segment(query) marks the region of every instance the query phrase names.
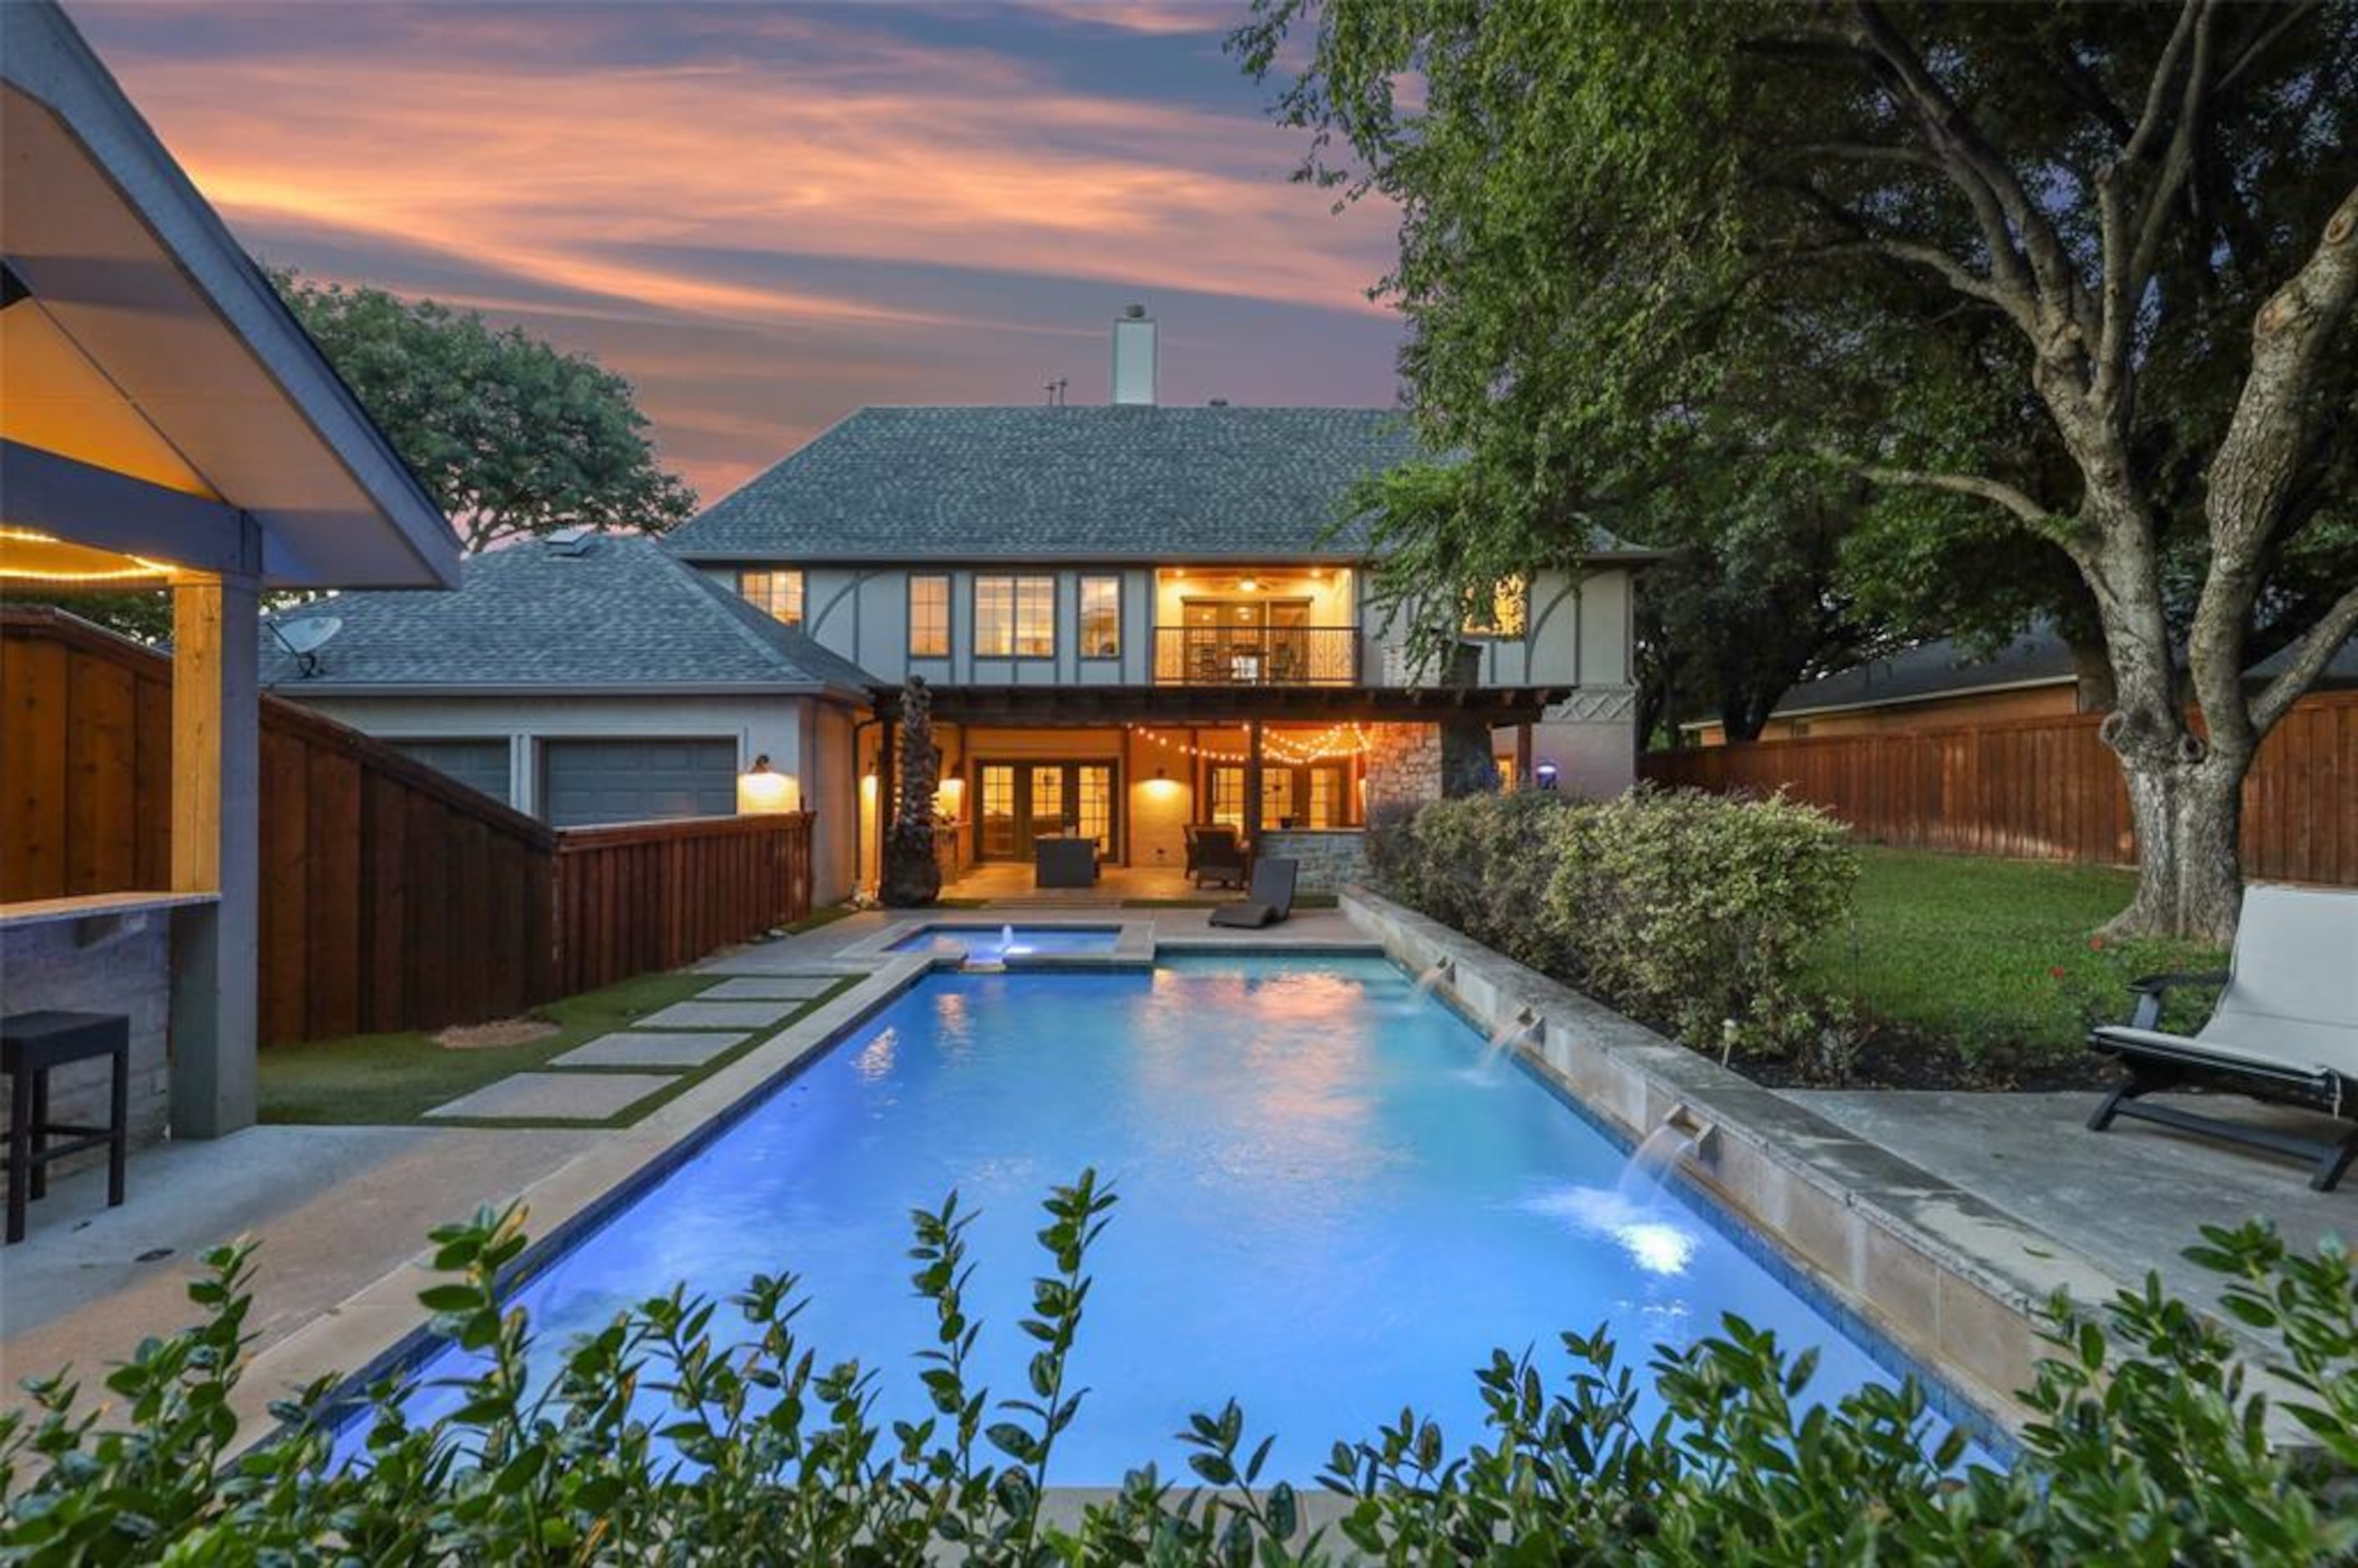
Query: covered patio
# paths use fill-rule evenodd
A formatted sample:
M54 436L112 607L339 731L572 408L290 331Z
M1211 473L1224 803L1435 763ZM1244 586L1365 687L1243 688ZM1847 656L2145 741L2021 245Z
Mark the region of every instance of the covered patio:
M60 10L46 3L0 6L0 139L9 150L0 230L0 584L23 592L169 590L174 665L168 725L140 725L132 685L46 650L12 644L5 677L9 784L0 821L0 947L8 1015L74 1011L127 1019L131 1078L126 1116L134 1140L219 1138L255 1118L259 602L265 592L352 587L446 589L458 579L458 545L445 519ZM107 1079L85 1064L58 1070L49 1119L85 1122L106 1116ZM171 758L168 798L116 800L142 733L165 737Z

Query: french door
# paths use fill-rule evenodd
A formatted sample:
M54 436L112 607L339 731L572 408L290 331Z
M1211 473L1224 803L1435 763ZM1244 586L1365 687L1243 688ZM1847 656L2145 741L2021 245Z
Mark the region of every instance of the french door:
M978 765L979 824L978 855L981 860L1029 860L1034 840L1042 837L1081 836L1094 838L1102 857L1117 853L1117 771L1114 763L1102 762L1043 761L1016 762L982 762Z

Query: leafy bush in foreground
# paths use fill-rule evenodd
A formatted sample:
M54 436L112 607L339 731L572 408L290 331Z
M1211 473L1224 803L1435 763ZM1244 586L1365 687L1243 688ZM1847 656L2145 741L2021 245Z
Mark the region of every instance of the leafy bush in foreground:
M422 1294L441 1330L482 1358L452 1417L413 1425L393 1383L371 1390L362 1465L331 1466L324 1383L280 1409L289 1433L244 1456L227 1458L252 1269L249 1246L222 1249L189 1291L207 1321L140 1350L104 1379L120 1411L90 1411L68 1378L35 1381L36 1411L0 1418L0 1559L13 1563L1313 1563L1367 1556L1393 1563L2318 1563L2358 1553L2358 1274L2340 1245L2294 1256L2266 1228L2211 1232L2191 1256L2228 1276L2228 1308L2277 1345L2288 1410L2318 1451L2297 1460L2271 1451L2263 1429L2267 1411L2220 1331L2149 1281L2091 1321L2057 1307L2020 1459L2010 1472L1961 1467L1958 1440L1926 1454L1930 1421L1916 1388L1867 1388L1832 1407L1802 1408L1812 1361L1736 1321L1691 1349L1658 1351L1650 1373L1668 1415L1639 1424L1637 1379L1601 1333L1563 1336L1570 1370L1552 1383L1531 1357L1498 1352L1478 1374L1488 1418L1471 1444L1410 1411L1369 1439L1336 1444L1324 1482L1336 1517L1314 1530L1293 1487L1258 1484L1267 1444L1249 1444L1238 1406L1194 1417L1185 1433L1195 1486L1139 1471L1109 1500L1062 1508L1037 1485L1084 1398L1064 1377L1090 1290L1085 1258L1114 1200L1089 1173L1046 1200L1048 1261L1021 1328L1037 1343L1023 1398L997 1400L968 1376L981 1326L965 1315L968 1217L955 1199L914 1216L914 1288L936 1307L936 1339L917 1358L932 1416L879 1426L877 1370L829 1363L796 1336L793 1276L759 1276L730 1303L744 1330L719 1331L719 1304L678 1292L652 1298L571 1346L546 1388L528 1386L529 1323L500 1303L495 1280L525 1245L514 1210L436 1232L443 1281Z
M1823 1020L1804 972L1811 944L1848 916L1860 867L1843 827L1818 809L1780 797L1751 799L1639 788L1607 802L1579 802L1531 791L1436 802L1370 836L1370 873L1389 895L1511 957L1715 1054L1733 1044L1789 1051L1812 1036Z

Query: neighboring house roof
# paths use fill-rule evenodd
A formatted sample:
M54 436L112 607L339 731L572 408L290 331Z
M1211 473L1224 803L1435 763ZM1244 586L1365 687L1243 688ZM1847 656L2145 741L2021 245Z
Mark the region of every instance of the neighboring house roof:
M862 700L875 678L795 629L784 626L642 535L591 535L574 547L535 540L466 559L459 589L450 593L349 592L280 611L270 620L280 625L332 615L341 626L319 653L319 672L310 676L265 625L262 648L264 679L288 696L406 693L792 691L837 694Z
M1833 712L1898 706L1985 693L2075 683L2077 678L2069 647L2052 630L2041 625L2021 634L1991 656L1969 657L1952 638L1936 640L1789 687L1771 714L1772 719L1795 719ZM2329 663L2319 686L2358 684L2358 639L2352 640ZM2280 653L2252 666L2247 676L2263 680L2282 669L2287 656ZM1688 720L1681 728L1695 730L1717 724L1716 718Z
M1350 487L1361 479L1424 455L1402 415L1391 409L1339 407L1098 406L871 407L860 409L670 535L669 548L698 560L882 561L1005 559L1354 559L1366 552L1365 529L1356 525L1330 534Z

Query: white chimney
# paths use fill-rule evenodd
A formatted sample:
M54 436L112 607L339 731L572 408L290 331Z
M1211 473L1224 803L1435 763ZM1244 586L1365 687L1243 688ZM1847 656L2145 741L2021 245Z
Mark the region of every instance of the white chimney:
M1157 363L1156 324L1141 304L1127 305L1121 317L1114 322L1110 401L1114 404L1152 406L1157 403Z

